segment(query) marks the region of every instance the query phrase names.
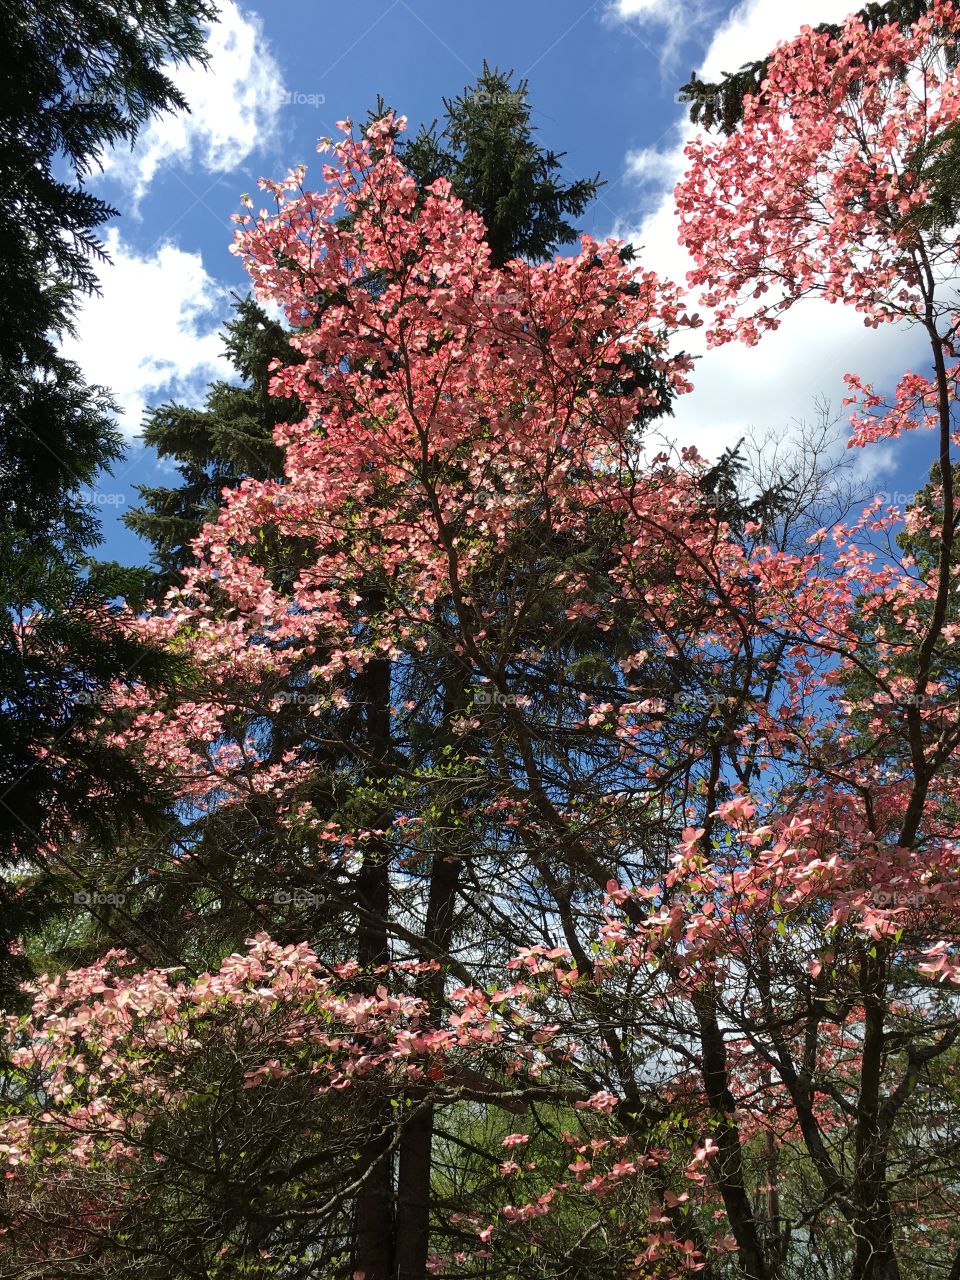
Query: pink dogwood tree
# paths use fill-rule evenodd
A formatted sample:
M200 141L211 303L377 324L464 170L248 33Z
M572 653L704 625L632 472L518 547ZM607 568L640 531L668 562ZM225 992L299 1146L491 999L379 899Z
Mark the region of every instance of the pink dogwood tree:
M693 450L650 456L642 427L688 385L689 360L672 352L691 318L677 288L632 265L613 241L542 266L488 267L482 227L440 182L419 193L392 153L393 120L336 144L317 193L297 173L268 188L277 211L242 214L236 244L260 294L284 306L304 362L277 371L274 394L298 396L307 416L283 432L285 479L240 486L196 544L196 564L161 615L135 623L188 656L191 674L174 696L117 693L127 749L171 776L190 808L226 819L269 807L289 840L263 872L320 889L337 932L313 948L258 938L219 971L188 978L106 964L40 988L32 1016L10 1026L20 1112L4 1125L9 1256L68 1275L148 1264L155 1274L424 1275L596 1273L892 1280L932 1268L960 1274L957 1060L957 750L960 743L952 459L955 233L923 216L929 157L956 122L960 84L945 47L958 14L936 3L916 25L868 31L852 18L836 40L807 31L779 50L738 134L693 144L677 202L716 341L757 340L808 293L859 308L868 324L910 319L930 335L934 374L904 376L890 406L856 381L855 445L924 425L940 433L934 479L906 515L880 505L818 530L781 515L742 520L709 500L709 467ZM278 739L289 692L307 697L316 733Z

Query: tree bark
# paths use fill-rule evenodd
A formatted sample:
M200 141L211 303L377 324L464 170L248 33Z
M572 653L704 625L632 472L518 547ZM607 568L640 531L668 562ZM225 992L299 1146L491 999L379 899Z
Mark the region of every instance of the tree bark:
M743 1275L750 1280L769 1280L769 1269L764 1255L750 1198L746 1190L740 1133L734 1117L735 1103L730 1091L726 1051L722 1031L718 1021L714 994L709 985L696 993L694 1004L699 1024L702 1056L702 1078L715 1123L714 1137L718 1150L715 1166L716 1179L738 1249L738 1259Z
M884 1020L886 985L886 963L878 943L876 957L865 951L861 958L861 991L864 1007L864 1037L855 1141L854 1218L855 1254L851 1280L900 1280L901 1274L895 1251L892 1216L886 1186L887 1144L882 1123L881 1085L884 1063Z
M361 1273L364 1280L390 1280L393 1268L393 1241L394 1227L392 1161L390 1156L391 1130L394 1121L388 1098L371 1103L371 1134L360 1151L359 1172L365 1179L355 1207L353 1239L353 1273ZM358 905L359 909L357 959L365 970L388 962L389 872L388 849L382 841L369 841L358 878ZM391 667L388 660L372 660L363 675L362 694L366 700L367 745L375 762L369 772L375 781L386 777L390 747L390 701ZM384 814L376 825L389 826L389 818Z
M401 1139L399 1158L395 1263L394 1280L425 1280L429 1241L434 1108L424 1106L408 1124ZM424 928L424 936L432 955L448 953L452 942L461 863L448 849L438 848L434 854ZM432 1022L438 1016L443 1002L446 972L442 969L425 974L418 986L418 995L428 1003ZM448 679L445 692L445 724L464 706L468 691L464 673L456 671ZM461 807L454 800L451 815Z

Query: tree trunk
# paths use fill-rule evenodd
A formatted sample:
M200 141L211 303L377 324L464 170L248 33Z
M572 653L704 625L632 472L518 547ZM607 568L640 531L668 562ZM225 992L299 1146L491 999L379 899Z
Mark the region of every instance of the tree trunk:
M740 1132L735 1120L735 1103L730 1090L725 1043L717 1015L715 997L711 987L707 985L696 993L694 1004L699 1023L702 1058L702 1075L715 1126L713 1135L718 1149L714 1164L715 1175L737 1246L738 1259L743 1276L749 1280L769 1280L769 1272L745 1180Z
M371 1135L361 1149L357 1172L365 1179L356 1203L354 1220L353 1271L367 1280L390 1280L393 1268L393 1238L394 1230L392 1165L390 1149L394 1119L388 1098L370 1100ZM369 840L358 879L359 914L357 960L366 969L387 963L389 956L388 933L389 903L389 850L385 843ZM386 778L390 746L390 698L391 668L388 660L371 661L362 678L366 705L367 747L377 763L370 770L372 778ZM376 826L389 826L390 817L384 813L376 822Z
M902 1280L894 1246L893 1222L886 1188L887 1150L881 1115L881 1086L884 1058L884 1019L887 978L886 961L878 945L875 956L865 951L861 956L861 991L864 1007L864 1040L861 1064L856 1137L854 1188L854 1213L855 1253L851 1280Z
M429 1242L430 1190L432 1163L432 1147L434 1116L432 1105L422 1107L404 1129L399 1149L396 1238L394 1261L395 1280L425 1280Z
M398 1209L394 1280L425 1280L429 1243L430 1196L434 1110L424 1106L405 1127L400 1146L397 1205ZM456 902L461 864L446 848L436 849L433 860L424 932L429 954L447 953L452 943ZM443 1002L446 973L442 970L423 975L417 993L429 1004L432 1021L436 1020ZM464 673L456 672L447 680L444 723L465 706L467 688ZM453 822L443 826L453 831ZM451 808L451 812L460 807L456 803Z

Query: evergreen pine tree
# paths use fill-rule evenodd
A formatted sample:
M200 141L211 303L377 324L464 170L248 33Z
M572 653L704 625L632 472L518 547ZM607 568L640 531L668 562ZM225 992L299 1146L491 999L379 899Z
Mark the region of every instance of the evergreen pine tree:
M155 653L131 641L116 625L107 602L131 588L131 575L92 565L89 551L99 540L99 522L88 492L122 452L108 392L85 383L78 368L59 354L58 339L71 328L79 298L96 289L96 269L106 255L97 229L116 212L84 185L107 148L134 141L140 129L155 113L187 106L163 67L204 58L204 24L216 15L210 0L27 0L4 8L0 50L0 234L4 248L0 269L0 553L5 564L0 596L0 868L8 877L0 882L0 1000L7 1000L26 966L11 943L35 927L49 907L57 866L46 867L51 825L97 833L149 808L133 766L90 734L104 686L130 673L156 678L163 664Z

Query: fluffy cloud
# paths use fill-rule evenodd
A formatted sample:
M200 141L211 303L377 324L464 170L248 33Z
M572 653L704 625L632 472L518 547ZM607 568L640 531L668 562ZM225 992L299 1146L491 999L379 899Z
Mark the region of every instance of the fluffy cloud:
M625 19L637 18L646 21L654 21L663 22L668 21L678 6L670 0L615 0L614 9L616 16Z
M115 150L106 157L104 175L124 184L139 202L161 167L173 162L198 164L211 173L228 172L241 165L254 149L269 141L275 133L283 99L280 70L265 44L261 21L256 15L245 15L234 0L222 0L219 21L211 27L207 42L211 59L206 67L177 67L169 72L190 106L190 112L170 113L153 120L142 132L132 152Z
M659 186L672 188L682 174L681 155L677 152L663 152L653 148L642 148L627 153L625 164L627 179L640 183L655 183Z
M611 0L605 12L609 20L631 22L637 25L660 27L666 38L657 50L652 50L662 63L666 74L673 74L666 68L672 68L681 49L706 18L708 0Z
M800 422L817 422L827 404L838 414L845 390L841 375L854 370L881 387L889 386L892 374L924 362L924 345L919 335L893 327L869 330L852 310L811 298L790 313L779 330L751 349L734 343L707 353L701 331L691 336L686 347L700 357L693 378L696 391L680 400L668 433L712 457L752 429L782 438L796 432ZM659 272L683 283L692 264L678 242L672 188L686 166L682 146L692 130L684 114L679 113L673 145L662 151L632 152L625 159L626 177L639 185L637 222L615 230L642 248L643 259ZM714 35L700 68L701 77L710 80L768 53L779 40L792 37L802 25L842 20L852 8L849 0L798 0L787 6L780 0L748 0L735 8ZM857 455L865 472L890 463L894 454L888 449L880 456Z
M726 19L714 35L700 71L703 77L711 79L736 69L747 62L764 57L777 42L795 35L801 25L840 21L858 6L850 0L794 0L789 4L779 0L744 0L732 7ZM658 24L671 29L693 31L704 17L716 17L716 5L707 6L704 0L610 0L607 12L613 18L648 25Z
M145 258L123 243L116 228L111 227L106 244L113 263L100 270L102 295L89 298L79 315L76 336L64 340L63 353L80 365L89 381L110 387L121 408L121 427L130 438L139 432L144 408L171 397L197 399L210 378L230 376L230 366L222 355L219 328L228 311L229 291L207 274L200 256L166 244Z
M777 43L795 36L803 25L839 22L862 6L854 0L793 0L788 5L781 0L746 0L732 9L727 19L714 35L700 71L701 77L710 80L737 69L744 64L765 57Z

